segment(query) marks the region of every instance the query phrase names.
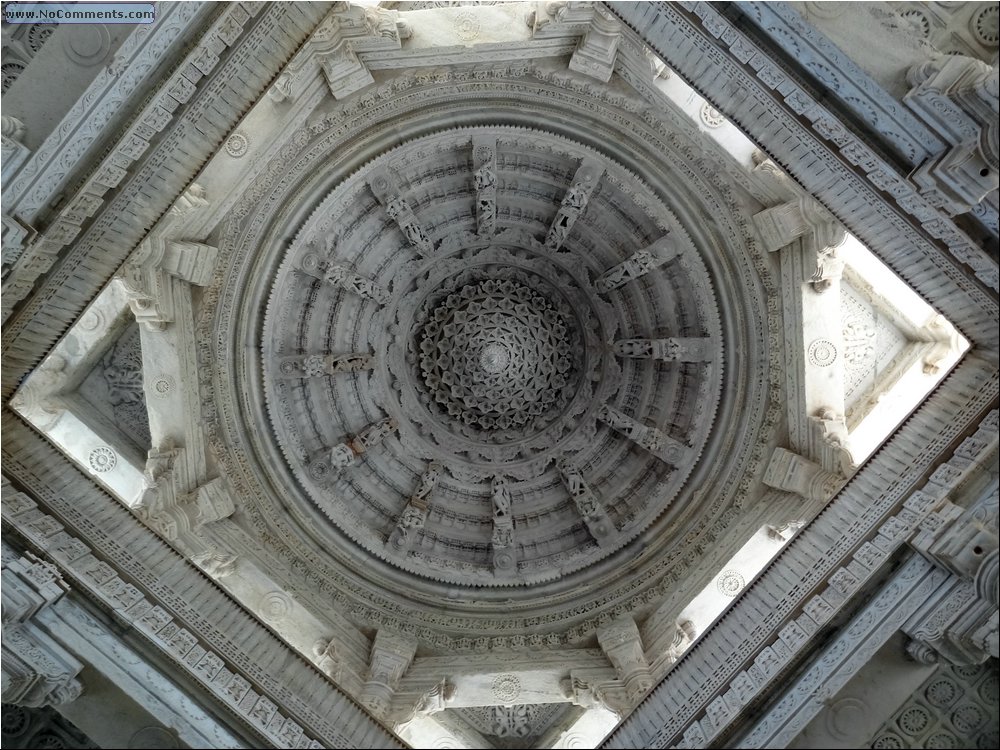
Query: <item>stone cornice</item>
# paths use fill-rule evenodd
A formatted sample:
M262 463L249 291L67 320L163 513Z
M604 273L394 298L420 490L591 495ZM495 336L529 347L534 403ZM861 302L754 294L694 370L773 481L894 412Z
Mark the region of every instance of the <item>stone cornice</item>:
M6 399L26 370L36 364L142 239L149 227L174 201L222 139L307 36L322 15L325 5L269 4L246 22L246 29L220 27L191 52L187 64L178 69L134 121L132 127L140 127L144 119L159 123L159 140L145 145L130 138L120 139L102 169L95 172L46 231L25 251L37 259L31 263L23 256L24 274L17 278L10 276L4 287L4 315L8 315L16 302L32 294L5 324L2 341L5 364L2 396ZM220 44L231 49L220 57L210 51ZM106 203L102 195L116 185L118 189ZM106 177L96 193L87 186ZM236 13L240 6L233 4L230 11ZM49 304L57 296L61 304Z
M997 263L963 233L951 219L928 204L913 184L899 177L893 167L850 132L826 107L820 104L773 62L768 55L709 3L630 3L609 5L611 10L634 29L671 67L762 148L884 262L952 321L973 344L996 352L998 346ZM987 289L969 278L973 274Z
M997 369L970 356L953 372L813 522L800 532L703 636L603 746L611 748L689 746L698 747L730 726L747 705L769 691L804 652L805 644L821 633L842 609L857 606L856 595L908 538L936 503L962 476L962 472L937 467L940 459L972 425L980 424L987 449L996 439L997 429L995 405L998 393Z
M316 669L248 615L229 597L130 515L127 510L87 480L83 482L77 470L9 411L4 412L3 468L19 485L30 488L35 498L14 491L4 496L3 519L56 563L65 578L107 606L119 620L131 626L252 729L277 747L403 747L398 739L368 717L348 696L320 676Z

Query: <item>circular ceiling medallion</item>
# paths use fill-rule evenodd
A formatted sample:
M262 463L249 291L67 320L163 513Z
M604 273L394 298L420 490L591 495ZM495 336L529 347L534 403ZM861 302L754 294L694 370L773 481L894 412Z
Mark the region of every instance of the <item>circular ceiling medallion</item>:
M304 516L321 516L368 552L416 576L462 585L526 585L559 578L619 550L669 508L697 463L711 428L721 386L721 329L707 270L683 227L642 180L582 145L542 132L481 128L427 136L397 147L334 187L303 225L273 277L261 331L262 386L276 443L287 467L286 494ZM307 526L323 537L323 522ZM499 497L510 512L497 513Z

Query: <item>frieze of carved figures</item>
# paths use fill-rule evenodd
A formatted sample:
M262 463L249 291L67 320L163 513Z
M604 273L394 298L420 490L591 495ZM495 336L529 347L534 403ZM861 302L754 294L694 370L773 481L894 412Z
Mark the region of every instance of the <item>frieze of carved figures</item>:
M615 354L622 357L639 358L647 358L665 361L692 362L711 361L712 355L709 338L690 337L684 338L650 339L624 339L616 341L612 347Z
M665 238L650 246L636 252L626 260L603 273L595 282L595 287L600 293L605 294L639 278L673 259L678 254L678 250Z
M278 371L281 377L288 378L311 378L355 371L369 370L374 367L374 355L356 352L342 355L321 354L290 356L279 358Z

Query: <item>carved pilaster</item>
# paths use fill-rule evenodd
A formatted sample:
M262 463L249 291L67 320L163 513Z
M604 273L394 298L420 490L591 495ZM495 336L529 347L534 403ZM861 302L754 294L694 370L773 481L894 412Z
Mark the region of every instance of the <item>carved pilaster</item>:
M318 639L314 642L312 650L318 665L322 671L335 681L340 681L343 673L344 661L342 651L343 647L333 636Z
M603 404L597 412L598 419L651 453L670 465L679 466L690 457L691 449L665 434L662 430L644 425L607 404Z
M995 474L975 503L965 510L947 500L929 518L910 542L924 557L949 572L949 576L902 628L918 645L913 649L929 655L931 650L956 665L979 663L990 657L997 658L1000 641L1000 622L998 618L998 581L1000 577L998 550L998 482Z
M416 650L416 642L402 635L379 630L372 646L368 676L361 693L360 700L375 716L381 718L390 707L393 694L402 676L411 663Z
M839 246L846 237L845 230L827 210L809 196L804 195L796 200L792 200L764 210L753 216L753 222L759 233L766 249L773 252L785 247L800 237L804 239L809 247L818 253Z
M210 281L217 257L217 249L203 243L166 239L161 235L147 237L135 253L124 265L118 276L129 299L129 304L138 322L151 330L162 330L166 325L175 321L177 314L177 281L203 286Z
M588 529L598 544L606 544L614 540L616 529L603 506L599 502L585 481L579 469L565 460L559 462L558 469L562 479Z
M598 292L605 294L635 280L670 261L680 253L666 237L637 252L621 263L613 267L604 273L596 280L595 285Z
M707 338L695 337L687 338L643 339L624 339L616 341L613 345L613 350L616 355L622 357L654 359L664 361L691 362L703 362L712 360L711 340Z
M437 484L441 471L441 465L433 461L421 477L417 488L409 500L387 541L388 545L394 549L399 550L407 549L424 525L428 508L428 498Z
M477 233L482 237L492 236L495 231L496 225L497 168L496 161L496 139L477 135L473 137L473 147L474 183L476 194L476 209Z
M311 378L372 369L374 365L374 355L358 352L340 355L324 354L290 356L279 358L277 369L279 376L283 378Z
M499 476L494 476L491 485L491 494L493 514L493 530L491 540L491 546L493 554L493 565L495 574L514 574L517 569L517 551L514 539L514 532L513 519L511 513L511 493L505 480Z
M32 621L37 613L59 601L68 589L55 567L30 554L5 563L2 574L3 635L2 642L2 702L31 707L57 705L75 700L84 690L77 677L84 665Z
M765 471L763 482L767 485L776 489L797 494L808 500L819 501L830 499L844 480L842 476L826 471L819 465L795 453L779 447L775 449Z
M904 97L903 102L949 145L946 149L928 159L913 173L912 178L928 201L951 215L964 213L980 203L990 191L997 189L1000 172L1000 154L998 150L998 137L997 109L1000 104L1000 86L997 67L960 55L942 55L935 59L911 69L907 77L913 88Z
M633 705L653 686L648 663L645 657L638 628L632 618L624 618L598 630L597 637L601 648L614 666L619 677L624 683L627 697Z
M563 199L546 237L545 246L550 250L559 250L565 241L578 217L582 214L599 182L603 172L603 168L598 162L591 160L585 160L578 168L571 185Z

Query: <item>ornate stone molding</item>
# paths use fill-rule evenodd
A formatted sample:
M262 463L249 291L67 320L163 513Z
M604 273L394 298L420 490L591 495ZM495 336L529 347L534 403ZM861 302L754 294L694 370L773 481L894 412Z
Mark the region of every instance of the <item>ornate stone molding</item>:
M70 488L71 482L81 485L74 469L63 464L61 472L46 454L52 450L40 442L33 456L26 440L19 441L20 448L13 456L4 440L4 464L20 481L47 470L50 480L40 493L47 507L56 507L62 519L81 526L64 526L23 493L4 492L3 519L52 558L60 573L79 585L146 638L188 676L270 742L280 747L339 745L399 747L393 736L361 713L360 709L298 657L287 658L286 647L264 628L236 610L237 604L192 569L183 570L187 564L92 484ZM320 696L336 696L333 702L338 715L352 714L359 721L348 730L341 720L336 726L329 718L330 702L321 712L316 702ZM234 640L219 624L234 616L241 621L241 638ZM94 543L116 548L110 563L93 556ZM293 676L312 687L293 694L285 681ZM9 414L5 416L5 431L23 430ZM275 658L283 664L280 670L270 671L268 666ZM199 600L197 608L190 602L193 596Z

